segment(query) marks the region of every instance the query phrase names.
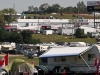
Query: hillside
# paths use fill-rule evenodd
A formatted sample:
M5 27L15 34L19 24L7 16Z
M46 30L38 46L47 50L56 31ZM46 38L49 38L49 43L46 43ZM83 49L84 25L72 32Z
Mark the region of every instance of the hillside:
M93 16L89 15L85 15L81 14L77 15L79 14L66 14L62 15L58 14L48 14L44 15L34 14L26 14L27 19L29 17L31 17L33 20L34 16L39 16L37 17L43 18L41 17L47 18L51 16L52 16L58 19L77 19L77 16L81 16L85 18L86 19L93 19Z
M81 42L79 41L83 42L82 41L84 42L93 44L96 43L96 39L94 38L75 38L75 36L72 40L72 36L65 36L53 34L54 35L48 35L36 34L32 34L32 37L35 38L40 39L42 43L43 42Z

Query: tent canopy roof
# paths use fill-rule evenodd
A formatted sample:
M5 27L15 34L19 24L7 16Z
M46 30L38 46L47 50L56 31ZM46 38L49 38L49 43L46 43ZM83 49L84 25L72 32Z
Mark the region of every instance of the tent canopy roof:
M53 48L49 50L41 55L40 54L40 58L48 57L52 57L65 56L75 56L87 51L88 50L92 47L91 46L88 46L84 47L65 47L57 48Z

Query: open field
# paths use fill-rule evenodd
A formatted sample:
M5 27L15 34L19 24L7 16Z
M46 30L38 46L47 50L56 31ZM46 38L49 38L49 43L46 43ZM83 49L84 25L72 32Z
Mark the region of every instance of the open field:
M27 57L23 55L9 55L9 62L14 59L18 59L16 58L22 59L31 64L32 64L33 61L35 65L38 65L39 64L39 60L38 57L30 58ZM5 54L0 54L0 59L2 59Z
M48 17L52 16L58 19L77 19L77 16L81 16L82 16L86 19L93 19L93 16L89 15L85 15L81 14L78 15L78 14L65 14L62 16L59 14L48 14L44 15L34 14L26 14L26 17L29 17L34 18L34 16L43 17L45 18ZM73 17L73 15L75 15L76 17Z
M35 38L40 39L42 43L43 42L81 42L79 41L84 42L92 44L95 44L96 43L96 39L94 38L75 38L74 36L72 40L72 36L67 36L52 34L54 35L47 35L37 34L33 34L32 37Z

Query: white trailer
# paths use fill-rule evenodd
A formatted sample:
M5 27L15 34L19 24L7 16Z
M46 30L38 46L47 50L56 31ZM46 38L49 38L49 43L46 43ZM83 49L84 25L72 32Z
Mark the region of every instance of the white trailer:
M43 30L43 34L46 35L48 35L53 34L53 30Z
M65 28L61 27L63 28L58 28L58 34L65 35L70 35L75 34L75 29L73 28Z

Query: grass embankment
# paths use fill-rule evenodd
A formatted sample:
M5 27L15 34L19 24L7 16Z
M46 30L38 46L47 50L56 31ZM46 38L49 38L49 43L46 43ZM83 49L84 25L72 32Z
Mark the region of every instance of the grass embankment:
M72 40L72 36L67 36L52 34L54 35L48 35L36 34L32 34L32 37L35 38L40 39L41 42L84 42L92 44L95 44L96 43L96 39L94 38L75 38L74 36Z
M27 57L23 55L9 55L9 62L10 62L14 59L22 59L31 64L32 64L33 61L35 65L38 65L39 64L39 60L38 57L30 58ZM4 57L1 55L0 58L1 59ZM5 55L4 53L3 55Z
M80 15L74 14L64 14L62 17L60 14L48 14L44 15L34 14L26 14L26 17L31 17L33 19L35 15L39 17L44 17L44 18L52 16L58 19L77 19L77 16L81 16L82 16L86 19L93 19L93 16L89 15L84 15L78 14ZM75 15L76 17L73 17L73 15Z

